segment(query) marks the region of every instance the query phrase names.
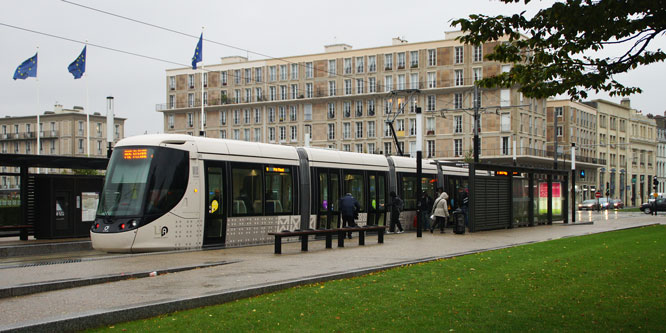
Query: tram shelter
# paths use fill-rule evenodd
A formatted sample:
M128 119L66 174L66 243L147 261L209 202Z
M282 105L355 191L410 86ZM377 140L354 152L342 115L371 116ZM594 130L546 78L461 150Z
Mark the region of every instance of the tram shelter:
M56 156L52 155L46 156L18 154L0 154L0 166L19 167L19 173L13 173L1 172L2 176L19 176L20 201L18 218L14 217L9 221L0 221L6 230L15 230L32 229L36 238L79 237L87 233L90 223L79 223L88 219L85 215L91 212L85 210L85 205L94 200L94 193L101 193L104 176L42 173L30 173L29 168L96 170L105 170L108 163L108 158L99 158ZM27 240L27 232L21 232L21 240Z

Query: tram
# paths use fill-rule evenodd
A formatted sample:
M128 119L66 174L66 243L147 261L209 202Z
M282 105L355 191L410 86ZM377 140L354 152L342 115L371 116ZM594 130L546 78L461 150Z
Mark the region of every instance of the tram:
M412 158L338 151L318 148L298 147L171 134L133 136L119 141L115 147L108 166L95 220L90 231L93 249L111 252L139 252L216 247L234 247L272 243L269 232L312 228L337 228L340 224L339 197L350 192L361 204L358 224L387 225L387 212L385 208L389 191L395 191L404 201L404 210L401 216L403 226L408 230L416 213L417 194L416 160ZM437 167L431 160L422 160L422 189L433 197L437 187L444 187L450 194L466 180L468 169L448 166Z

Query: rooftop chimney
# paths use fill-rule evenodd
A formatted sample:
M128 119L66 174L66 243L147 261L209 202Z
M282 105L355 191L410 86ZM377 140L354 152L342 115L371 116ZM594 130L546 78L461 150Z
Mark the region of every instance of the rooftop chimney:
M401 37L394 37L396 38L392 38L392 44L393 46L397 45L404 44L408 43L408 41L400 38Z
M625 107L630 109L631 107L630 103L630 99L628 98L623 98L621 101L621 105Z

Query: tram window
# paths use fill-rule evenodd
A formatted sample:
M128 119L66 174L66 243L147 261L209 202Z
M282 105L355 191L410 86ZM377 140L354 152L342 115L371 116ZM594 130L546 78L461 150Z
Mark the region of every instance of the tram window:
M422 191L425 191L428 195L430 197L435 199L437 182L435 177L433 176L428 176L426 177L422 177Z
M234 167L232 170L232 213L234 216L245 215L262 215L263 211L262 200L262 182L261 177L262 173L260 167Z
M404 204L404 210L414 210L418 207L416 206L418 196L416 192L417 180L416 176L410 175L404 175L401 177L402 189L402 197Z
M265 181L266 186L265 193L265 209L266 215L277 214L291 213L293 204L294 192L292 172L291 167L284 167L266 166Z
M359 173L345 173L344 180L344 190L345 194L350 192L354 198L358 201L361 207L360 210L365 212L365 196L364 181L363 174Z

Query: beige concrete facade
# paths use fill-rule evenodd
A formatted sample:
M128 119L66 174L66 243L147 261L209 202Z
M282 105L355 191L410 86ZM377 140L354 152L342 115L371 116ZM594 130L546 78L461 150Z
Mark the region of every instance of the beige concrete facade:
M598 188L597 174L598 169L606 165L606 160L598 158L597 149L597 110L586 104L565 99L567 100L548 100L547 104L548 124L547 136L548 140L548 151L553 154L556 141L559 148L558 163L559 168L571 169L571 148L573 142L576 147L575 155L576 159L576 202L593 198ZM583 178L580 172L584 172L585 176Z
M88 156L88 130L86 113L83 108L63 109L61 105L55 105L54 110L45 112L39 117L40 147L39 155L54 155L84 157ZM37 115L33 116L11 117L0 118L0 153L7 154L37 154ZM106 116L96 112L89 115L90 145L89 157L107 157L107 139ZM115 117L114 122L113 144L124 137L124 126L125 118ZM0 189L17 188L18 176L12 176L2 175L0 179ZM2 173L18 172L18 168L2 166Z
M463 45L454 39L459 33L448 33L446 39L428 42L410 43L394 39L392 45L355 50L345 44L327 46L324 53L251 61L243 57L224 57L219 64L206 64L204 78L205 136L293 145L306 145L307 140L311 146L370 153L396 154L396 149L386 123L388 110L396 113L398 97L390 99L389 91L419 89L413 96L414 103L407 103L403 114L398 115L394 123L404 153L414 155L417 148L415 103L423 110L423 136L422 149L424 156L441 159L460 160L472 152L473 124L471 110L473 103L473 84L475 79L494 75L509 69L511 65L483 60L483 56L491 52L496 43L489 43L479 46ZM549 161L546 149L546 101L523 98L516 88L481 90L481 159L510 164L515 141L519 164L528 166L543 165ZM198 135L201 127L202 71L180 68L166 71L166 104L157 105L157 111L164 114L164 132ZM400 97L404 101L409 94L403 93Z

